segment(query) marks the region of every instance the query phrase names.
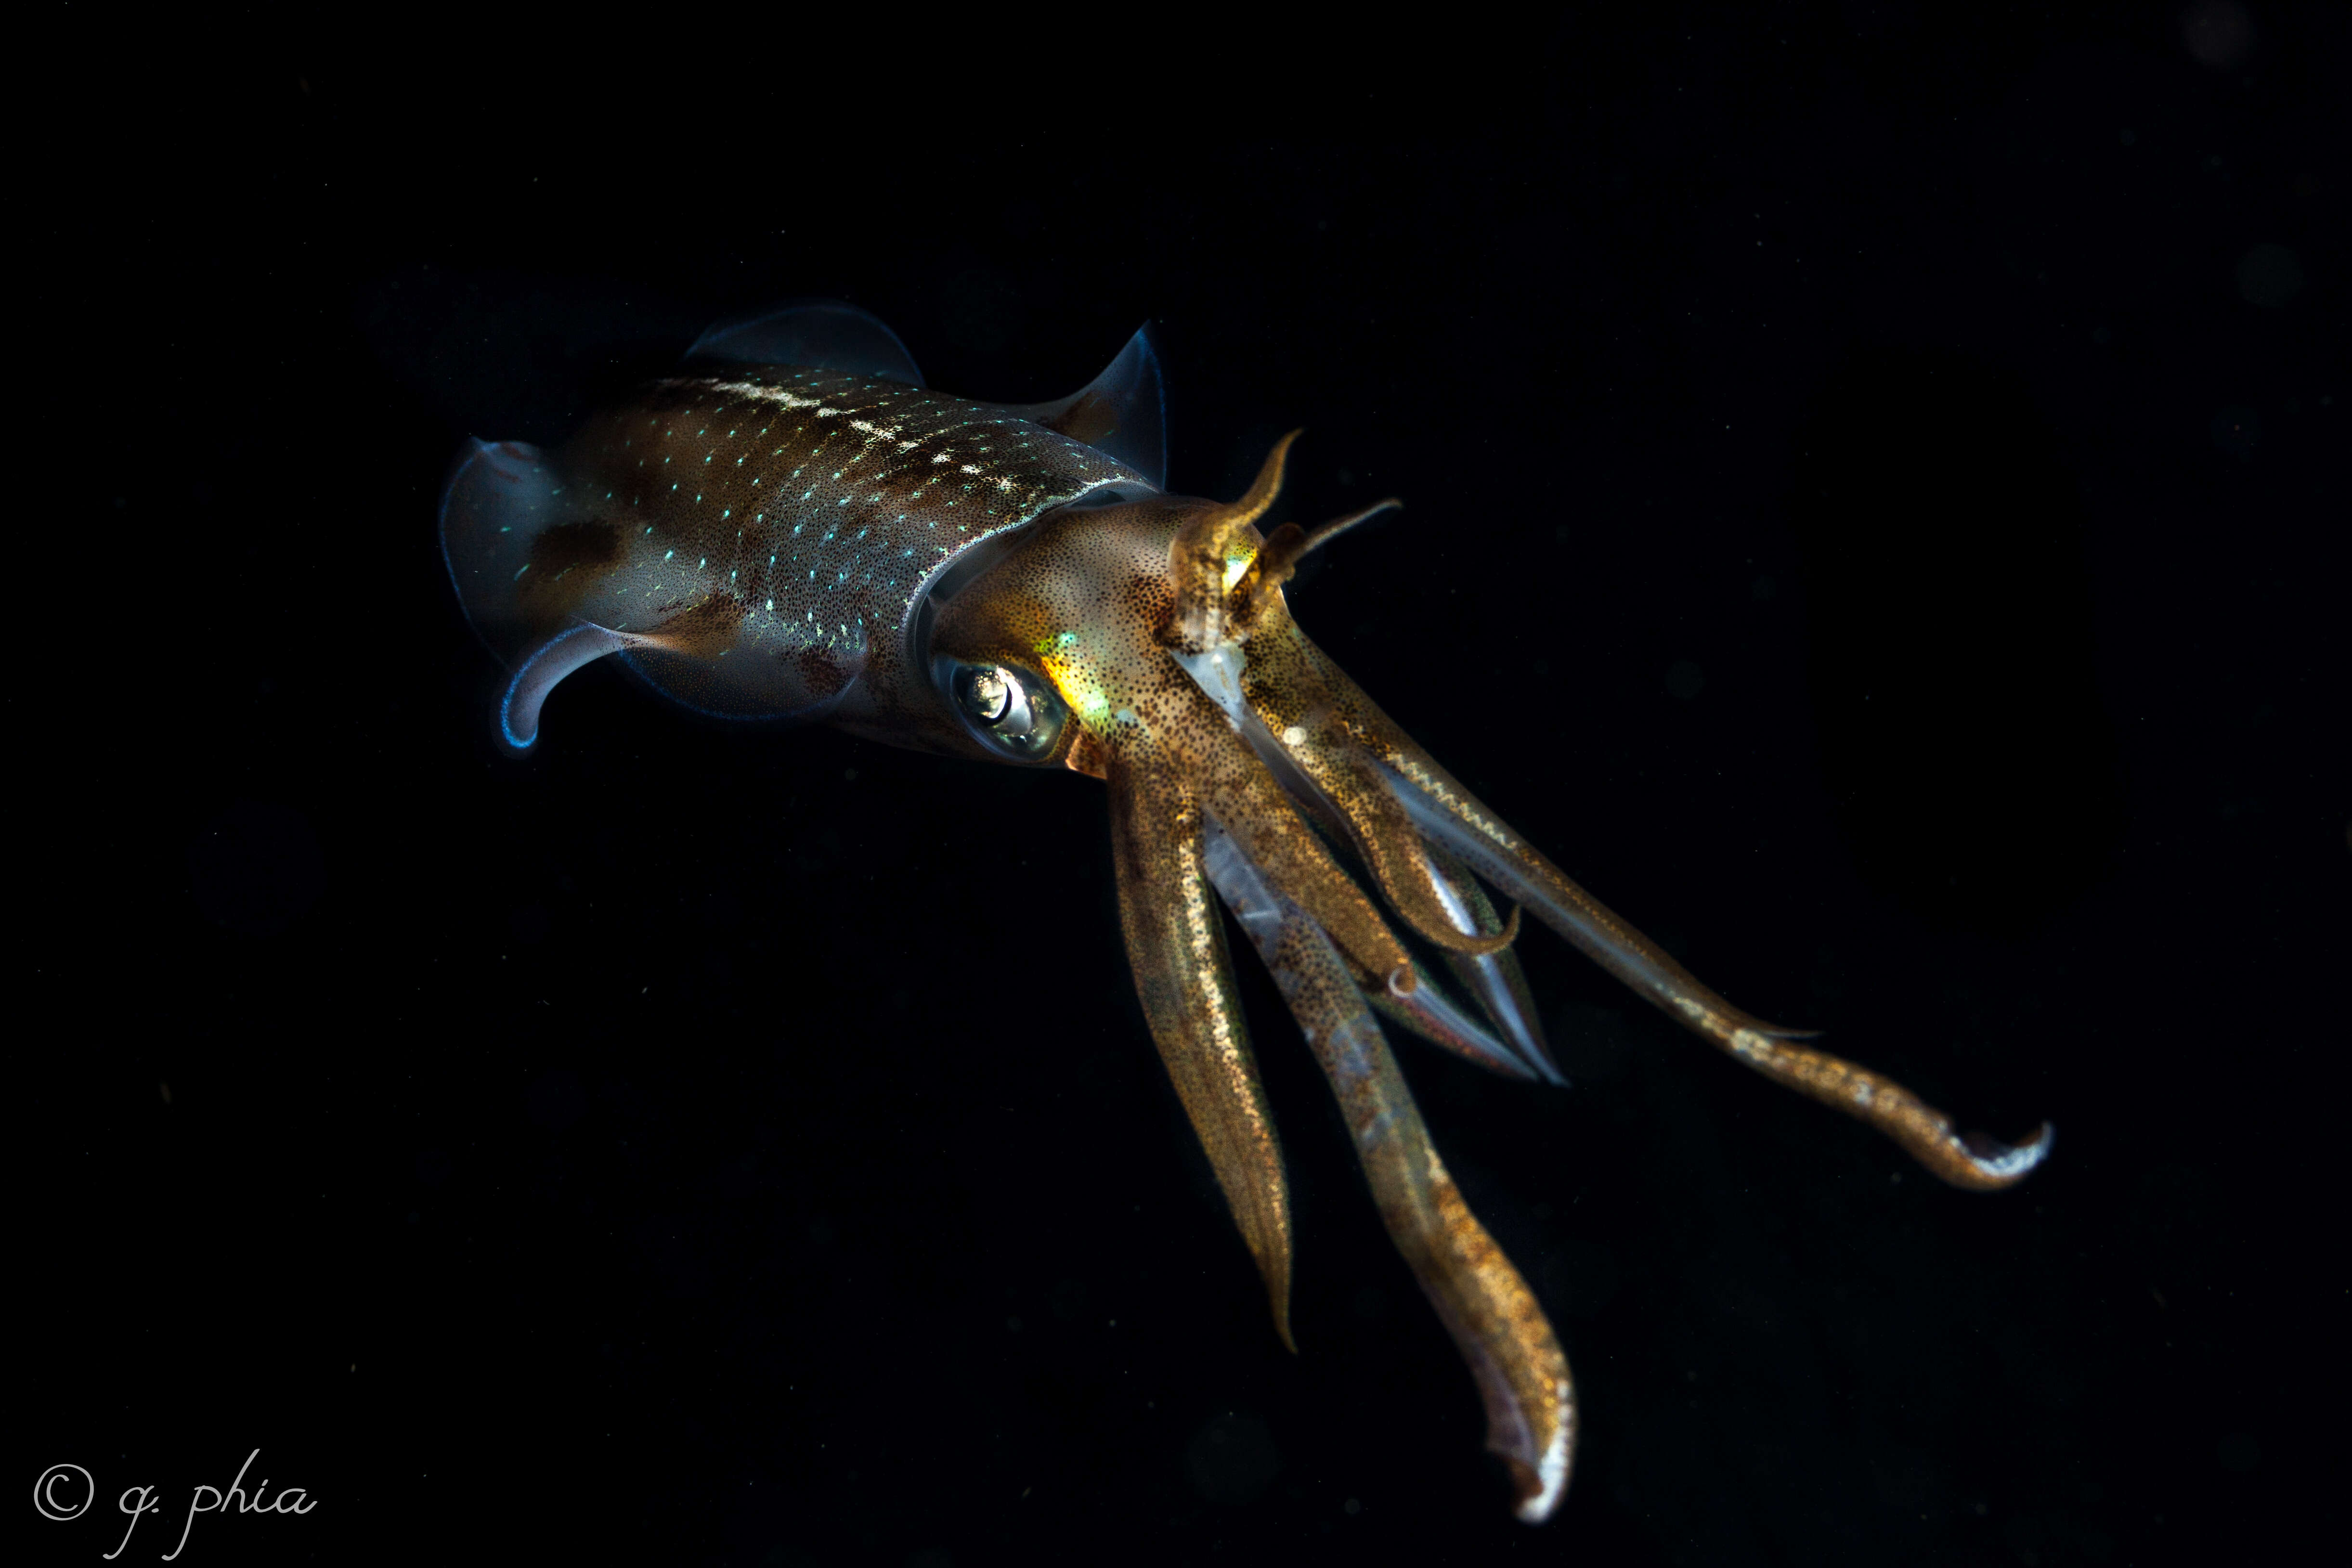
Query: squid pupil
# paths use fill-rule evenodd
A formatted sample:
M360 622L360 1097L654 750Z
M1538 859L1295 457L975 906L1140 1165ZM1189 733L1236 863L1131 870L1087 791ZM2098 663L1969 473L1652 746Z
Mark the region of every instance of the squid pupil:
M1051 754L1066 715L1053 689L1016 668L996 664L975 664L942 658L935 667L940 683L979 737L1013 757L1029 760L1038 760Z
M1012 705L1012 688L1010 677L1000 668L991 668L974 673L970 688L969 706L975 717L992 726L1003 719Z

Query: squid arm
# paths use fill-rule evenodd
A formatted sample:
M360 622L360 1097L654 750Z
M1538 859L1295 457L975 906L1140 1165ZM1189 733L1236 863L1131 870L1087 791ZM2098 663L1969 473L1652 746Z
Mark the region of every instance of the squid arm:
M1275 890L1226 832L1212 829L1205 856L1207 873L1268 967L1339 1103L1377 1207L1391 1237L1472 1370L1487 1415L1487 1448L1502 1458L1512 1478L1519 1517L1531 1522L1548 1518L1567 1484L1576 1422L1573 1386L1565 1356L1531 1290L1467 1207L1438 1155L1386 1040L1336 947L1298 905Z
M1409 821L1417 836L1455 858L1669 1016L1766 1076L1856 1118L1891 1137L1931 1173L1957 1187L1988 1191L2013 1185L2047 1157L2054 1134L2047 1122L2016 1145L1955 1129L1950 1118L1892 1080L1805 1043L1816 1033L1772 1024L1736 1008L1573 881L1442 768L1285 617L1267 616L1268 625L1251 642L1245 694L1264 732L1279 739L1300 772L1335 794L1372 794Z
M1207 824L1197 800L1181 779L1119 758L1108 779L1118 904L1127 950L1150 1031L1264 1281L1278 1335L1295 1351L1288 1321L1293 1223L1280 1147L1227 960L1221 918L1210 893L1203 859Z

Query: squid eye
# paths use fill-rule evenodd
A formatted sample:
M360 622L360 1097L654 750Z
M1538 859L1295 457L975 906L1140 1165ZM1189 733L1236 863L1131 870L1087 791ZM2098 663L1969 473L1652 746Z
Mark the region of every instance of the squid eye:
M1010 709L1014 685L1000 668L992 667L972 673L965 705L972 716L985 724L994 725L1003 718Z
M953 703L980 737L995 747L1024 760L1038 759L1051 753L1061 728L1065 710L1050 686L1022 671L1003 665L975 665L942 660L941 676Z

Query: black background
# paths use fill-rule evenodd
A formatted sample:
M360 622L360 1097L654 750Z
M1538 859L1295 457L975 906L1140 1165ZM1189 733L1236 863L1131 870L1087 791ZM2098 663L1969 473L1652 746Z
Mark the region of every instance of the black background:
M124 1562L168 1551L197 1483L307 1488L315 1512L197 1519L182 1563L421 1559L942 1565L1009 1561L2151 1563L2275 1547L2326 1506L2344 1474L2339 1057L2347 936L2345 10L2309 5L2028 9L1853 5L1555 12L1519 26L1425 13L1378 40L1235 25L1162 37L1135 18L633 16L595 47L463 25L127 40L79 24L22 69L18 240L43 266L18 360L18 681L13 684L19 1125L17 1486L67 1460L97 1479L90 1515L24 1527L42 1563L112 1550L122 1487L158 1489ZM555 440L589 403L665 368L708 319L803 294L847 297L896 325L939 388L1013 400L1068 391L1150 319L1168 371L1174 488L1232 497L1281 430L1306 425L1281 515L1312 522L1395 492L1408 507L1328 551L1291 594L1307 630L1467 783L1714 986L2006 1137L2056 1121L2053 1161L2008 1195L1946 1191L1874 1135L1720 1059L1538 931L1521 948L1575 1089L1525 1089L1402 1045L1441 1149L1549 1308L1579 1375L1585 1437L1569 1500L1547 1527L1513 1522L1469 1380L1380 1229L1321 1081L1252 958L1239 959L1299 1210L1296 1359L1286 1354L1144 1031L1119 948L1099 786L801 732L700 724L602 668L563 686L528 762L492 751L493 665L461 621L436 553L434 496L461 435Z

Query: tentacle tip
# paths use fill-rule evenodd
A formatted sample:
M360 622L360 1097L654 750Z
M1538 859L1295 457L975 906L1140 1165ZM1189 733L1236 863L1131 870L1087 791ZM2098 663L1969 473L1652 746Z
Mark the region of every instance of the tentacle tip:
M2047 1158L2054 1143L2054 1124L2045 1121L2031 1137L2014 1145L2006 1145L1981 1133L1967 1133L1958 1139L1979 1185L1990 1188L2006 1187L2022 1179Z
M1570 1456L1570 1431L1565 1425L1557 1430L1546 1451L1532 1464L1516 1454L1504 1456L1517 1496L1515 1516L1528 1524L1543 1524L1556 1511L1566 1492Z
M1484 936L1462 931L1417 916L1400 905L1399 909L1415 931L1433 945L1450 952L1475 958L1496 956L1507 951L1517 938L1520 921L1519 907L1515 904L1503 930L1496 934Z
M1298 1354L1291 1322L1288 1274L1286 1263L1279 1277L1270 1276L1265 1279L1272 1324L1278 1338L1286 1351L1295 1355Z
M1475 946L1465 949L1475 956L1493 956L1507 951L1517 940L1520 933L1522 914L1521 906L1515 903L1501 932L1492 936L1480 938Z
M1391 996L1402 999L1412 996L1418 988L1419 981L1409 963L1394 967L1386 977L1386 986Z

